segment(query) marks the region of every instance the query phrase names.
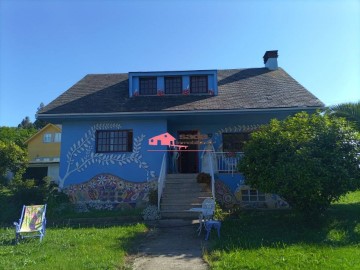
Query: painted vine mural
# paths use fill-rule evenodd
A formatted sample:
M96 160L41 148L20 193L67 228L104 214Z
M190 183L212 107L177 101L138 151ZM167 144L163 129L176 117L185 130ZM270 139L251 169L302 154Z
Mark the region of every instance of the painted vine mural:
M93 164L98 164L104 166L117 164L118 166L122 166L133 163L137 164L139 168L146 171L147 179L148 180L155 177L155 172L150 170L148 164L142 160L141 150L142 142L144 141L145 135L143 134L134 138L133 141L133 152L129 153L118 154L110 153L112 154L96 153L94 149L95 143L95 135L97 130L105 130L120 129L122 125L115 123L100 123L94 125L77 141L71 146L66 155L66 170L64 176L60 178L59 187L63 188L65 183L69 176L76 172L82 172L89 168Z

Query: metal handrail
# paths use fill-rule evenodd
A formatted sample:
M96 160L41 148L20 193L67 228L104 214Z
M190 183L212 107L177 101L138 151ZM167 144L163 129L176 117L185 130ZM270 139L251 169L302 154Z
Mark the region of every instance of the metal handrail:
M210 168L211 184L211 186L212 196L215 201L215 184L214 171L212 159L212 155L215 153L213 152L212 151L210 155L208 155Z
M164 187L165 187L166 173L166 152L163 156L161 167L158 179L158 209L160 212L160 203Z
M216 156L217 162L217 167L219 172L224 173L233 173L238 171L238 170L237 166L239 162L244 155L244 153L242 152L213 152Z

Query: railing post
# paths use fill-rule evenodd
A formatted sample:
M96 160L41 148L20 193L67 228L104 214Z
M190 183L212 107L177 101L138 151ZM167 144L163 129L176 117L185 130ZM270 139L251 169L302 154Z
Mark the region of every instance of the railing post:
M160 211L160 203L163 190L165 182L166 170L166 153L164 153L161 165L161 167L158 179L158 211Z
M211 184L212 196L215 201L215 186L214 171L212 158L214 154L214 152L210 152L210 155L208 155L209 159L210 171L211 180Z

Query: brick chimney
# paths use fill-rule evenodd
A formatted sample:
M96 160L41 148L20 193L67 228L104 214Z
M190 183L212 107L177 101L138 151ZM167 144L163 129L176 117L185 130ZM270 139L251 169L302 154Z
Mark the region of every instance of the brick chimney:
M263 57L265 66L267 68L270 70L276 70L278 67L277 59L278 57L278 50L274 50L270 51L266 51L266 52Z

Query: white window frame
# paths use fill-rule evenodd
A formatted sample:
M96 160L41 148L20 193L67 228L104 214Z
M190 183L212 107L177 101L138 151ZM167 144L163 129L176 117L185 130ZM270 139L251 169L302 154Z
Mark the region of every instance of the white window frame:
M54 142L61 142L61 133L55 133L54 138Z
M51 143L52 141L53 136L52 133L45 133L43 136L43 142L46 143Z

